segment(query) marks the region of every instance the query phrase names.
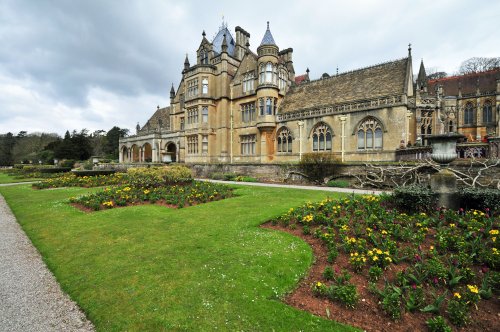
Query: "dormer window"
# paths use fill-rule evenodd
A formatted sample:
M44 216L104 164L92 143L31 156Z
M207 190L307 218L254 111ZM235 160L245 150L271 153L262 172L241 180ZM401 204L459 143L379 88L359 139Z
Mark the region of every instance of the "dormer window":
M200 56L200 64L208 64L208 53L204 48L202 51L201 49Z

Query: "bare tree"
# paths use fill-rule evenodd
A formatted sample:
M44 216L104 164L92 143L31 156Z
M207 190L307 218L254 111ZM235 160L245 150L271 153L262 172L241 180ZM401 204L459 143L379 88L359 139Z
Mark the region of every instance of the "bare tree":
M459 74L464 74L480 72L489 70L497 68L500 68L500 57L494 57L490 58L482 57L474 57L463 61L459 69Z
M404 164L385 166L379 166L371 164L365 164L363 173L349 173L348 175L353 177L357 180L356 187L363 188L369 187L372 188L395 187L408 185L426 183L430 174L442 169L441 165L429 159L416 164ZM492 187L496 181L496 187L500 190L500 180L487 177L485 174L489 169L500 166L500 159L494 160L478 160L472 157L466 170L461 170L450 167L449 169L454 175L459 183L465 187Z

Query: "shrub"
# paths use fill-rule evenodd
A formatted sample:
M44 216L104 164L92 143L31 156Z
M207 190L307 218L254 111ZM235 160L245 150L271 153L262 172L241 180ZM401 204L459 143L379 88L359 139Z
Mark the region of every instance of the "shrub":
M258 182L258 180L256 178L248 176L237 176L235 179L235 181L242 182Z
M399 187L395 188L392 195L389 199L400 210L412 213L417 212L427 212L432 210L436 207L437 201L437 195L428 187L416 185L411 185L409 186Z
M116 171L114 170L75 170L77 171L72 171L72 173L79 177L88 176L108 175L110 175L116 173Z
M337 172L339 163L338 162L331 153L305 153L302 157L299 163L299 167L302 173L303 173L312 181L319 183L323 183L325 178L333 175Z
M215 180L224 180L224 174L219 172L214 173L210 174L209 178Z
M346 306L352 308L357 304L359 297L357 291L356 286L352 284L343 284L341 285L331 285L327 292L327 295L331 300L340 302Z
M69 167L47 167L43 168L40 168L38 171L41 173L63 173L71 171L71 168Z
M487 209L491 210L494 213L500 213L500 190L495 189L475 188L465 188L459 191L461 206L467 209L475 209L483 211Z
M330 187L346 188L349 187L349 182L344 180L331 180L327 182L327 186Z
M449 318L453 325L458 326L463 326L467 324L470 320L469 313L469 308L467 304L463 301L453 299L449 301L447 310Z
M426 321L426 325L427 325L430 332L452 332L452 330L450 326L448 326L446 322L442 316L437 316Z
M144 167L138 168L132 168L128 170L129 179L131 186L144 187L155 187L163 185L182 183L192 181L192 176L191 171L188 167L179 165L171 165L173 166L153 167L148 168Z
M60 166L63 167L68 167L73 168L75 164L75 160L69 159L68 160L64 160L60 162Z
M322 275L325 280L333 280L334 276L334 272L332 268L333 267L327 266L324 270Z

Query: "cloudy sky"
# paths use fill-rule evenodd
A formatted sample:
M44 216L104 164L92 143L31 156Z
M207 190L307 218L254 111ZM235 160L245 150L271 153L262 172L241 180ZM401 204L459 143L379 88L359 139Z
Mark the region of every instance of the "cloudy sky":
M268 20L275 40L281 49L292 47L296 74L302 74L308 66L314 79L325 73L335 73L337 65L341 72L404 57L411 41L414 71L418 70L420 59L432 70L455 72L462 61L475 56L491 57L500 55L499 31L500 1L431 0L420 1L386 0L316 1L306 0L266 1L256 0L245 2L226 0L208 1L136 0L123 1L115 0L0 0L0 133L26 131L37 131L63 133L68 129L108 130L115 125L133 130L137 122L144 124L158 106L168 106L170 85L178 86L186 52L193 65L203 29L209 40L216 35L223 16L232 32L239 25L251 34L250 43L254 52L260 43Z

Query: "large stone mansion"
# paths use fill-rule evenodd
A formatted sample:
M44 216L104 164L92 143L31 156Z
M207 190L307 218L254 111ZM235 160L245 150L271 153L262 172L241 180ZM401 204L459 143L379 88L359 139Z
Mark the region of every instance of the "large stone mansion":
M308 73L296 75L293 64L293 48L280 49L274 39L268 24L264 36L255 53L250 49L250 34L239 26L235 30L235 39L226 25L222 25L211 43L204 33L193 66L186 55L180 85L175 89L173 84L170 93L170 106L158 109L142 128L138 125L136 134L120 140L120 162L252 163L277 163L298 161L303 153L318 152L330 153L343 161L394 161L398 149L413 145L427 144L427 137L432 134L450 132L461 132L471 140L480 140L486 135L499 136L500 86L500 69L480 73L428 81L422 60L416 81L413 76L411 46L404 58L343 73L323 74L320 79L311 80Z

